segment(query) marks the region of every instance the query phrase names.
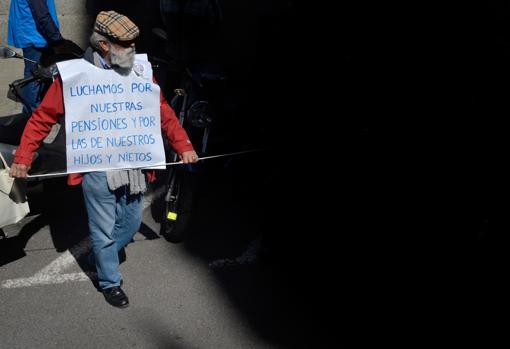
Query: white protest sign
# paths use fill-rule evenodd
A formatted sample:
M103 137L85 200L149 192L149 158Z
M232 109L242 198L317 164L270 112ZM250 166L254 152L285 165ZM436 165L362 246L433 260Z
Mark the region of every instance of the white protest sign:
M73 60L57 63L62 80L65 112L67 172L73 173L114 169L151 167L165 165L165 154L161 133L160 110L160 87L152 82L152 71L146 55L136 55L135 68L128 76L123 76L110 69L101 69L82 59Z

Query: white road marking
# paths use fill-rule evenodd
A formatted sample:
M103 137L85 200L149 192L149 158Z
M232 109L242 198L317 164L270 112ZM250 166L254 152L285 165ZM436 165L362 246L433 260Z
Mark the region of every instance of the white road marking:
M35 275L31 277L27 278L11 279L7 280L2 283L2 288L16 288L33 286L40 285L58 284L70 281L89 281L90 279L85 273L81 272L75 273L61 274L51 275L43 274L40 272Z
M240 265L245 264L254 264L257 260L260 247L260 238L258 238L251 242L246 251L240 256L234 259L219 259L209 263L209 268L215 269L230 266Z
M42 285L57 284L72 281L88 281L92 278L97 277L96 273L82 272L62 274L63 271L71 266L82 256L88 254L91 249L90 239L86 238L76 245L70 248L70 250L65 252L59 257L31 277L25 278L9 279L2 282L1 287L4 288L13 288L26 287L38 285ZM153 197L153 193L148 193L144 198L143 209L145 209L151 205Z
M86 254L90 251L90 242L88 238L86 238L56 259L31 277L5 280L1 283L2 288L13 288L63 283L69 281L85 281L90 280L89 276L93 277L92 273L88 276L83 272L63 274L62 273L65 269L73 265L77 259Z

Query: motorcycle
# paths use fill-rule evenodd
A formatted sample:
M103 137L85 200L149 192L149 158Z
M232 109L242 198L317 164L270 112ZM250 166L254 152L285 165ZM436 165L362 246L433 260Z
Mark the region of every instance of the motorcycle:
M30 77L16 80L9 84L8 98L17 102L21 102L24 107L21 113L0 117L0 153L2 160L0 164L0 169L4 170L13 163L15 151L18 146L25 127L32 113L32 108L24 96L23 91L24 87L31 83L39 83L41 100L58 73L56 63L68 59L80 58L84 51L71 41L66 40L61 47L63 50L56 53L49 49L43 50L40 63L35 66ZM65 172L65 140L62 128L57 124L35 155L29 175L36 175L59 172ZM54 194L55 190L56 177L65 177L65 175L55 176L48 181L44 181L37 177L30 177L26 180L15 179L9 193L5 192L9 197L2 199L11 200L17 205L25 204L27 197L32 192L39 192L41 188ZM8 47L0 46L0 59L21 59L37 63L24 57ZM6 235L0 227L0 237L6 237ZM3 171L2 175L7 175L7 171Z
M12 115L4 116L0 117L0 152L8 164L12 164L16 148L19 144L23 131L31 115L32 109L23 94L23 88L27 85L34 82L40 84L40 94L42 98L51 84L58 74L56 63L61 61L70 59L81 58L84 51L77 45L68 40L67 51L56 53L49 49L43 53L40 64L39 62L32 72L32 76L26 78L18 79L9 84L8 98L14 101L22 103L28 112L23 112ZM37 175L59 172L65 172L65 147L64 128L57 124L49 135L44 141L40 148L35 154L31 169L29 175ZM7 47L0 46L0 58L5 59L21 59L31 61ZM28 178L26 182L27 186L39 183L42 179L36 177L34 178Z
M171 106L176 113L201 158L219 154L232 154L249 149L260 148L263 132L262 124L246 117L245 108L250 106L254 98L243 95L244 85L238 85L245 78L231 73L226 74L227 62L218 56L205 54L205 47L190 49L193 45L182 31L177 31L170 43L166 31L160 28L152 28L152 33L161 43L150 48L154 51L149 53L149 60L157 64L154 73ZM153 210L153 218L157 221L161 219L161 233L169 242L183 242L192 231L189 226L191 214L200 210L198 199L216 184L216 180L235 176L237 180L253 172L243 159L227 156L223 160L201 161L195 164L169 167L164 198L164 210ZM193 55L182 54L182 51L201 52L201 54ZM189 50L177 49L176 45L185 44ZM232 183L240 193L241 182ZM175 36L182 35L176 40ZM207 37L208 33L201 33Z
M212 91L217 91L213 86L221 83L226 77L220 73L214 73L195 67L191 68L184 68L184 74L179 88L174 90L175 95L170 102L171 107L176 113L180 123L187 132L199 156L204 157L209 155L210 141L210 135L217 118L217 106L212 103ZM206 170L204 163L198 163L168 167L165 184L164 207L160 233L169 241L174 243L183 242L189 233L189 225L199 184L200 177ZM178 155L171 150L168 157L172 163L178 160Z

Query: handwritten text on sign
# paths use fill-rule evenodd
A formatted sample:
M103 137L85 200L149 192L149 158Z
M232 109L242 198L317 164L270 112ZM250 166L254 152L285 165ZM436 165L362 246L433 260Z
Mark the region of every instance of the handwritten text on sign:
M75 60L58 63L59 70L62 78L64 99L66 114L66 138L67 172L78 172L97 171L115 168L135 168L161 165L166 162L161 134L160 111L160 87L152 83L152 73L149 62L138 60L135 63L143 74L139 77L133 72L128 76L123 76L112 70L100 69L83 60Z

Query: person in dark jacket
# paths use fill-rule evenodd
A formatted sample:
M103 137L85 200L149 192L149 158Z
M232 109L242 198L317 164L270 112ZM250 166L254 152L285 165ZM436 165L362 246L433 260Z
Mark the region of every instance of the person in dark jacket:
M52 48L59 47L66 41L61 34L55 6L54 0L11 0L8 24L8 44L15 47L23 49L23 56L31 61L25 60L24 77L26 78L32 76L32 71L40 60L44 49L49 47ZM37 107L40 102L40 91L41 85L37 82L33 82L24 87L23 94L31 109L27 110L24 106L24 112L30 113Z
M75 185L81 183L88 217L89 229L93 252L89 261L94 263L97 270L99 287L108 303L116 307L123 308L129 305L128 299L121 287L122 277L119 271L119 253L130 242L140 226L143 203L143 194L146 189L145 175L140 168L125 168L118 170L105 169L98 171L70 174L68 184ZM80 67L74 71L87 72L81 79L93 86L103 86L104 80L113 81L119 79L117 75L124 75L131 86L131 82L140 81L135 62L135 40L139 34L139 28L125 16L112 11L103 11L98 14L90 41L92 46L85 52L84 59L67 61L70 67ZM9 174L16 178L26 178L31 165L34 154L55 123L66 113L68 118L73 112L73 107L65 108L65 103L70 101L64 91L68 75L59 67L60 75L49 88L42 102L32 115L27 124ZM151 96L160 107L160 121L163 132L184 163L192 163L197 161L198 157L185 130L181 126L174 112L160 93L154 81L150 76L143 82L155 92ZM125 102L132 102L125 95ZM112 103L116 100L111 96Z

